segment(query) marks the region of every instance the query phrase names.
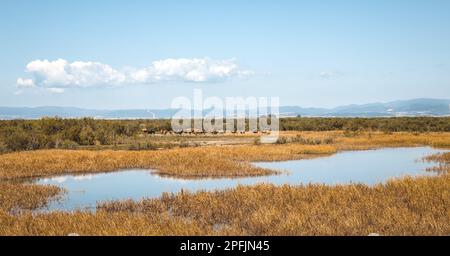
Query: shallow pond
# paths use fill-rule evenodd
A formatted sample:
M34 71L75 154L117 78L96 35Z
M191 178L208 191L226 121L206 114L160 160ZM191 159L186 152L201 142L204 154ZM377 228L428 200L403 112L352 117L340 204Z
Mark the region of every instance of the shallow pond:
M153 173L149 170L127 170L108 173L81 175L68 175L37 179L32 182L38 184L50 184L60 186L68 191L62 200L51 202L47 210L95 209L96 201L128 199L138 200L144 197L158 197L164 192L178 192L183 189L191 191L223 189L235 187L239 184L246 185L251 185L259 183L269 183L278 185L287 184L297 185L310 183L337 184L360 183L372 185L395 177L423 175L437 175L432 172L427 172L426 169L436 164L420 161L425 156L443 151L425 147L418 147L414 148L389 148L374 150L341 152L330 156L301 160L263 163L262 161L254 165L272 169L287 170L284 174L259 177L237 178L202 179L184 179L160 176Z

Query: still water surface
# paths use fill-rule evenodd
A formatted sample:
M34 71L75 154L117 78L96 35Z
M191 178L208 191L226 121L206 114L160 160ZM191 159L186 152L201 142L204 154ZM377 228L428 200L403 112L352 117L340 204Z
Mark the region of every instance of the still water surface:
M192 191L205 190L209 191L219 189L233 188L239 184L246 185L252 185L260 183L268 183L277 185L288 184L294 185L311 183L334 184L362 183L370 185L382 182L395 177L424 175L429 176L437 174L425 171L436 164L420 161L425 156L443 151L426 147L417 147L415 148L390 148L374 150L341 152L327 157L321 157L312 159L276 162L261 162L253 164L261 167L287 171L283 174L259 177L206 179L184 179L158 176L150 170L138 170L134 169L107 173L79 175L68 175L37 179L32 182L38 184L50 184L60 186L68 191L61 200L51 202L47 210L95 209L96 201L131 199L138 200L146 197L158 197L165 192L178 192L182 189Z

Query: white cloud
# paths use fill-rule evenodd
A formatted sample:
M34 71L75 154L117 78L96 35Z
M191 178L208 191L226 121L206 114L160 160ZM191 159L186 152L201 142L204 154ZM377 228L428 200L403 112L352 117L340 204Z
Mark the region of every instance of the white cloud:
M23 90L18 90L13 93L15 95L19 95L23 94Z
M319 73L319 77L323 79L329 79L338 77L342 75L342 73L338 71L334 70L330 70L328 71L323 71Z
M26 79L18 78L16 83L19 88L34 87L34 81L31 79Z
M55 94L59 94L64 93L65 89L64 91L64 88L47 88L46 90L51 93Z
M86 175L74 176L73 179L77 181L87 180L91 180L95 177L93 175L89 174L90 175Z
M197 58L191 59L181 58L179 59L167 59L155 61L148 67L140 68L129 68L125 70L117 70L106 64L91 61L85 62L81 61L69 62L63 59L51 61L47 60L36 60L27 64L26 71L31 74L32 78L17 78L17 86L22 88L35 86L46 88L50 91L56 93L64 92L63 88L82 87L119 86L133 84L144 84L159 83L168 81L189 82L221 82L236 77L245 77L253 74L253 71L241 70L234 59L228 60L213 60L206 58L201 59Z
M207 59L168 59L164 60L156 61L149 68L145 69L147 74L147 78L154 79L158 81L177 80L192 82L197 82L220 81L233 77L242 75L244 71L239 70L238 66L235 62L235 60L229 60L215 61Z
M326 78L324 79L331 78L333 75L334 77L334 72L330 71L323 71L318 75L322 78Z
M27 64L26 71L33 75L33 83L42 87L85 87L110 84L112 85L122 83L125 79L123 74L107 65L96 62L84 62L78 61L70 63L68 61L61 59L53 61L43 60L36 60Z

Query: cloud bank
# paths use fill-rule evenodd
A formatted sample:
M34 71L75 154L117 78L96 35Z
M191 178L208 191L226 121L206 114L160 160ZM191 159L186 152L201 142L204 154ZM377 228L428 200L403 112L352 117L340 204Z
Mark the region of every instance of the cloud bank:
M140 68L129 68L121 70L115 69L109 65L98 62L86 61L81 61L69 62L63 59L58 59L53 61L45 60L36 60L32 61L26 65L26 72L30 74L31 78L18 78L16 83L19 88L27 88L38 87L45 88L51 92L61 93L66 88L104 87L113 86L120 86L134 84L153 84L171 81L180 82L196 82L200 83L217 82L222 82L237 77L245 77L254 73L247 70L243 70L239 67L234 59L228 60L214 60L206 58L195 58L191 59L181 58L179 59L167 59L155 61L148 67Z

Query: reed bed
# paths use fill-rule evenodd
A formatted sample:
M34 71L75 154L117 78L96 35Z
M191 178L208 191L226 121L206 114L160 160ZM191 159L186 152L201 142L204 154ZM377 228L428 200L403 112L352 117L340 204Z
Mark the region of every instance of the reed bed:
M357 150L384 147L417 146L425 145L443 147L450 146L450 133L425 133L421 134L403 133L356 133L348 135L344 132L311 132L295 133L289 132L282 136L296 136L293 143L264 145L212 146L180 148L162 150L140 151L123 151L105 150L101 151L79 150L43 150L19 152L0 155L0 179L10 179L26 177L33 177L69 173L104 172L133 168L154 169L161 174L183 177L222 177L266 175L276 173L276 171L256 167L251 165L251 161L274 161L300 159L335 153L340 150ZM324 145L322 141L330 142ZM320 142L316 145L310 143Z
M433 171L438 173L442 173L449 174L450 172L450 152L445 152L447 153L440 153L425 157L424 160L427 161L436 162L440 165L430 168L429 171Z
M56 212L44 214L38 214L26 213L19 216L12 216L4 211L0 210L0 236L6 236L23 235L27 236L34 235L61 236L65 236L71 233L76 233L82 235L151 235L155 236L160 235L193 235L210 234L214 233L199 228L199 225L189 220L174 217L167 215L158 215L152 216L140 214L131 215L128 213L108 213L100 211L95 213L78 212L70 213Z
M65 173L103 172L131 168L154 169L161 174L176 175L182 177L206 177L241 176L265 175L277 172L250 165L249 161L262 160L274 160L300 158L310 154L328 154L336 152L335 148L328 146L293 145L232 146L216 147L182 148L169 150L151 151L96 151L44 150L23 152L0 155L0 179L9 179L25 177L33 177Z
M367 186L358 184L334 186L316 185L292 186L275 186L271 185L243 186L223 191L209 192L166 194L157 199L144 199L140 201L117 201L100 203L96 212L72 212L33 213L29 211L43 206L51 199L62 193L57 187L0 182L0 235L66 235L73 232L83 235L366 235L370 233L378 233L382 235L450 235L450 152L427 157L426 161L438 161L446 171L435 177L405 178L392 180L383 185ZM263 175L275 172L250 165L251 161L271 161L297 159L320 156L334 153L340 150L367 149L382 147L423 146L450 147L450 133L370 133L318 132L296 133L291 132L282 134L293 138L290 143L269 145L249 145L181 148L152 151L116 151L46 150L12 153L0 155L0 179L11 179L69 173L104 172L128 168L156 169L159 173L187 177L203 177Z
M69 213L57 212L45 214L23 214L19 216L12 216L0 210L0 235L66 235L73 232L83 235L366 235L370 233L378 233L382 235L448 235L450 231L450 174L436 177L408 178L390 181L386 184L372 187L357 184L351 185L329 186L321 185L287 186L259 185L251 187L243 186L223 191L209 192L166 194L158 199L146 199L138 202L132 201L124 201L106 202L99 205L96 213L82 212Z
M430 146L440 148L450 148L450 133L446 132L426 133L409 133L405 132L389 133L371 132L357 133L359 132L349 133L341 132L343 133L335 138L335 144L339 150L359 150L383 147L405 147L426 146Z
M443 153L436 154L429 156L425 157L425 160L432 161L440 163L444 165L450 165L450 152L447 152Z
M384 185L378 185L374 187L359 185L325 186L326 185L286 186L261 185L250 187L241 186L234 189L219 192L185 193L164 196L160 199L151 199L138 202L128 201L103 203L98 208L109 213L125 212L152 215L170 212L174 216L193 220L201 224L203 228L220 227L226 233L245 235L366 235L373 232L385 235L448 235L450 231L450 175L441 177L393 180Z
M1 210L13 213L17 213L21 211L32 210L46 205L48 200L51 198L57 197L62 191L60 188L53 186L45 186L29 184L14 184L0 183L0 210Z

